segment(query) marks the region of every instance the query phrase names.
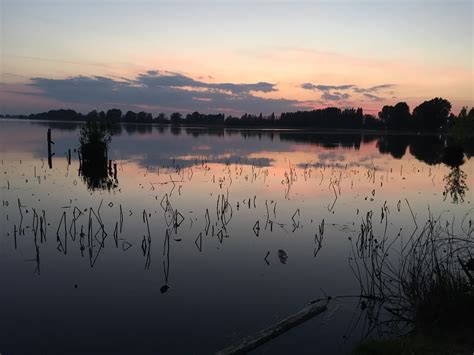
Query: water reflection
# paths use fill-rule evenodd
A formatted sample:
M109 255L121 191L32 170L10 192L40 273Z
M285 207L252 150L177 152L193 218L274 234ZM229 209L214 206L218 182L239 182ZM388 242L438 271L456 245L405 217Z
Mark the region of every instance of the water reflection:
M467 174L457 166L452 168L450 173L443 178L446 184L444 194L446 199L448 192L454 204L455 203L464 202L464 198L467 190L469 190L466 182L467 178Z
M412 138L412 137L400 135L385 135L378 138L377 143L377 147L380 153L385 154L389 154L396 159L400 159L404 156Z
M53 170L40 161L46 158L45 137L47 123L14 123L23 126L13 128L1 122L0 140L3 204L0 213L5 232L0 240L4 270L11 269L13 273L0 273L0 283L6 285L4 298L11 306L10 319L16 319L15 311L31 304L31 319L41 319L40 311L48 299L64 308L49 309L49 316L59 325L89 324L92 336L85 340L80 338L81 331L69 332L68 339L92 348L101 341L110 345L114 340L129 354L150 329L161 337L146 337L159 353L194 353L198 342L201 353L213 353L260 324L269 324L276 314L291 314L310 300L321 296L321 289L329 295L355 295L359 289L346 262L351 248L347 238L358 236L360 220L364 220L364 245L375 240L391 243L393 235L409 240L414 217L421 228L429 204L433 213L450 210L448 218L467 214L472 198L466 187L472 182L472 161L465 159L466 152L447 154L454 145L443 136L413 136L285 131L206 129L141 125L122 125L109 143L101 132L98 139L78 140L79 125L73 131L52 127L56 153ZM308 344L317 332L322 353L342 353L340 337L351 315L352 305L345 303L320 330L315 322L295 333L314 335L298 341L291 335L280 342ZM23 333L12 322L4 321L0 326L6 340L10 334L21 334L22 344L36 344L29 329ZM84 306L75 314L74 323L63 314L69 314L71 304ZM25 133L22 143L8 138L19 128ZM79 151L80 161L73 155L71 165L67 163L67 151ZM70 171L80 166L83 183ZM199 324L188 328L190 313ZM458 204L452 204L450 191L455 191ZM53 326L45 325L43 330L61 332ZM40 292L41 297L16 300ZM68 291L69 286L72 290L64 299L56 296ZM128 346L120 339L133 338ZM440 193L447 187L445 202ZM101 333L106 327L114 336ZM199 341L204 338L212 340L204 345ZM87 323L92 315L97 322ZM373 221L368 229L368 215Z
M117 164L112 162L108 157L107 149L103 146L99 144L85 144L80 147L81 156L80 154L80 162L79 173L89 190L103 189L110 190L118 187L117 168Z
M444 149L443 154L443 163L450 167L451 169L450 173L446 175L443 179L445 183L445 189L443 194L446 200L448 193L454 203L464 202L464 198L467 190L469 190L466 182L467 178L467 174L459 167L465 163L464 156L464 151L461 145L453 145Z
M213 145L202 151L196 150L194 141L180 140L180 145L169 145L161 146L160 140L147 141L140 140L140 146L127 146L124 153L135 156L139 154L144 156L149 154L160 155L161 159L153 161L147 157L147 164L159 166L167 165L172 160L165 157L187 155L187 159L175 158L175 162L182 166L191 166L197 163L188 158L190 154L194 156L200 155L221 156L230 151L233 159L244 161L254 149L262 144L255 144L260 141L278 142L284 144L289 143L309 144L327 149L345 148L359 150L362 144L366 144L375 141L379 154L389 154L396 159L402 159L408 151L417 159L429 165L442 163L444 149L453 144L452 140L444 136L436 135L412 135L361 133L307 132L284 130L259 130L229 129L216 127L207 129L175 126L155 126L143 124L123 124L114 126L113 136L124 139L128 138L122 136L124 131L130 136L138 135L147 136L158 134L158 137L165 136L169 133L176 137L189 136L201 140L216 137L228 138L237 137L244 139L250 145L242 145L240 139L237 147L232 140L212 141ZM74 131L81 127L82 123L58 122L35 122L29 124L47 126L59 131ZM474 153L474 145L470 142L464 142L463 147L466 156L471 157ZM281 144L264 147L267 151L286 149ZM216 159L215 162L225 162L225 159ZM255 162L248 160L249 164L254 164ZM271 160L262 163L271 164Z
M112 161L108 159L108 147L112 139L114 129L111 123L95 121L87 121L81 128L79 139L80 146L79 151L80 153L79 158L80 160L79 173L90 190L103 189L111 190L118 186L117 171L117 166L115 162L112 169Z

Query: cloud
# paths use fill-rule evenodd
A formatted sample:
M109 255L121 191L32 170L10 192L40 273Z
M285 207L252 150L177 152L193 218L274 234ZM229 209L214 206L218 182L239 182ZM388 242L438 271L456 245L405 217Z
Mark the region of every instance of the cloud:
M276 91L274 83L260 82L252 84L217 83L207 83L202 81L198 81L178 73L171 72L149 71L143 74L139 74L136 81L139 84L145 85L149 87L169 87L180 88L187 87L197 89L221 90L235 94L241 94L253 92L264 92L266 93Z
M380 84L382 85L378 85L367 88L354 87L353 90L354 91L358 93L366 93L377 92L384 89L388 89L393 87L396 85L392 84Z
M277 91L276 85L268 82L246 83L209 83L197 80L179 73L150 70L137 76L133 79L124 80L101 76L78 76L62 79L53 79L38 77L31 79L30 85L38 89L39 93L25 93L25 95L35 95L54 99L65 103L75 103L99 106L138 107L143 106L153 107L157 110L166 111L190 111L213 112L222 111L240 113L238 112L263 113L290 111L298 105L298 101L281 98L277 99L264 98L254 95L254 93L265 93Z
M362 88L358 86L352 84L336 85L324 85L308 83L304 83L300 85L300 87L307 90L311 90L315 91L317 90L322 91L321 100L326 101L341 101L349 99L351 95L344 91L350 90L355 93L361 94L372 101L382 101L385 99L383 97L373 94L381 91L391 88L395 86L394 84L381 84L366 88Z
M378 91L395 87L395 84L381 84L366 88L362 88L358 86L352 84L336 85L324 85L308 83L304 83L300 85L300 87L307 90L318 90L323 91L338 90L343 91L351 89L355 92L359 93L374 92L378 92Z
M327 101L337 101L349 99L350 95L346 93L335 92L331 93L329 92L325 92L321 95L321 99Z
M350 84L346 85L317 85L310 83L302 83L301 88L309 90L318 90L322 91L337 90L346 90L351 88L355 86Z
M311 90L315 91L317 90L322 91L321 100L326 101L337 101L346 100L351 96L347 93L340 92L345 91L350 89L355 86L351 84L339 85L324 85L308 83L303 83L300 87L307 90Z
M363 96L371 100L372 101L382 101L383 99L383 98L376 95L371 94L367 93L363 93Z

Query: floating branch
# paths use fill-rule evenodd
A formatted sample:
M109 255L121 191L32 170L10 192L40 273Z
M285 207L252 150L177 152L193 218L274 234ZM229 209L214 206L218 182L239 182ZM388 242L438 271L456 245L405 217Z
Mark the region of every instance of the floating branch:
M309 305L300 311L282 320L276 324L264 329L252 336L248 336L235 344L216 353L219 355L245 354L252 350L284 333L302 323L326 311L327 309L328 301L318 301Z

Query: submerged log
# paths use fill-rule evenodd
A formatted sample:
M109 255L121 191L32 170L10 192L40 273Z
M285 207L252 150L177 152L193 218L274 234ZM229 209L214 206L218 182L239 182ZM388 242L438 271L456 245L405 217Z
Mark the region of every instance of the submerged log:
M317 301L309 305L300 311L261 331L252 336L245 337L238 342L218 352L217 355L244 354L252 350L278 336L284 333L298 325L326 311L328 302L326 299L322 301Z

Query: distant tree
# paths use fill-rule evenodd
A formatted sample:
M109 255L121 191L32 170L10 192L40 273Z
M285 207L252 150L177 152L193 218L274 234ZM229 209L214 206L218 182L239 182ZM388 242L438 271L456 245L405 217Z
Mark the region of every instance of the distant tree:
M225 124L228 125L238 125L240 123L240 119L237 117L235 117L230 115L225 118Z
M145 122L151 122L152 120L152 115L143 111L142 111L137 114L137 121L142 123Z
M367 114L363 116L363 127L366 129L383 129L383 123L381 119L377 119L375 116L368 114Z
M86 119L89 121L92 120L98 120L99 116L98 112L95 110L94 110L90 112L86 115Z
M137 118L137 114L135 112L131 111L127 111L127 112L124 117L124 120L128 122L136 122Z
M119 109L109 109L106 113L106 117L107 119L112 121L117 122L121 121L122 117L122 111Z
M159 113L155 119L156 122L159 123L167 123L168 121L164 113L160 113L160 115Z
M409 107L407 103L405 102L398 102L394 107L394 114L396 119L399 123L399 127L402 128L407 128L410 126L411 116Z
M461 110L457 117L459 119L464 120L462 119L469 120L474 120L474 107L469 110L469 112L468 113L468 108L467 106L463 106Z
M411 117L408 105L404 102L398 102L395 106L385 105L379 113L378 115L387 128L396 130L409 128L411 123Z
M450 133L461 143L466 143L469 141L474 141L473 136L474 138L474 108L471 108L468 114L468 107L463 107L457 117L454 117L451 121Z
M472 120L474 120L474 107L472 108L471 109L468 114L468 118Z
M180 122L182 118L182 117L181 113L177 112L175 112L171 114L170 119L171 123L176 124L180 123Z
M457 117L457 118L462 119L464 119L468 117L468 110L467 112L468 107L466 106L464 106L459 113Z
M413 110L413 115L414 123L417 128L424 130L437 130L446 126L447 125L450 113L452 107L450 102L444 99L440 98L436 98L424 102L418 106Z
M389 126L391 121L392 121L393 111L393 106L389 105L385 105L382 109L378 114L379 119L387 126Z
M196 111L191 114L188 114L186 117L186 121L190 123L199 123L201 120L201 116L198 111L197 113Z

